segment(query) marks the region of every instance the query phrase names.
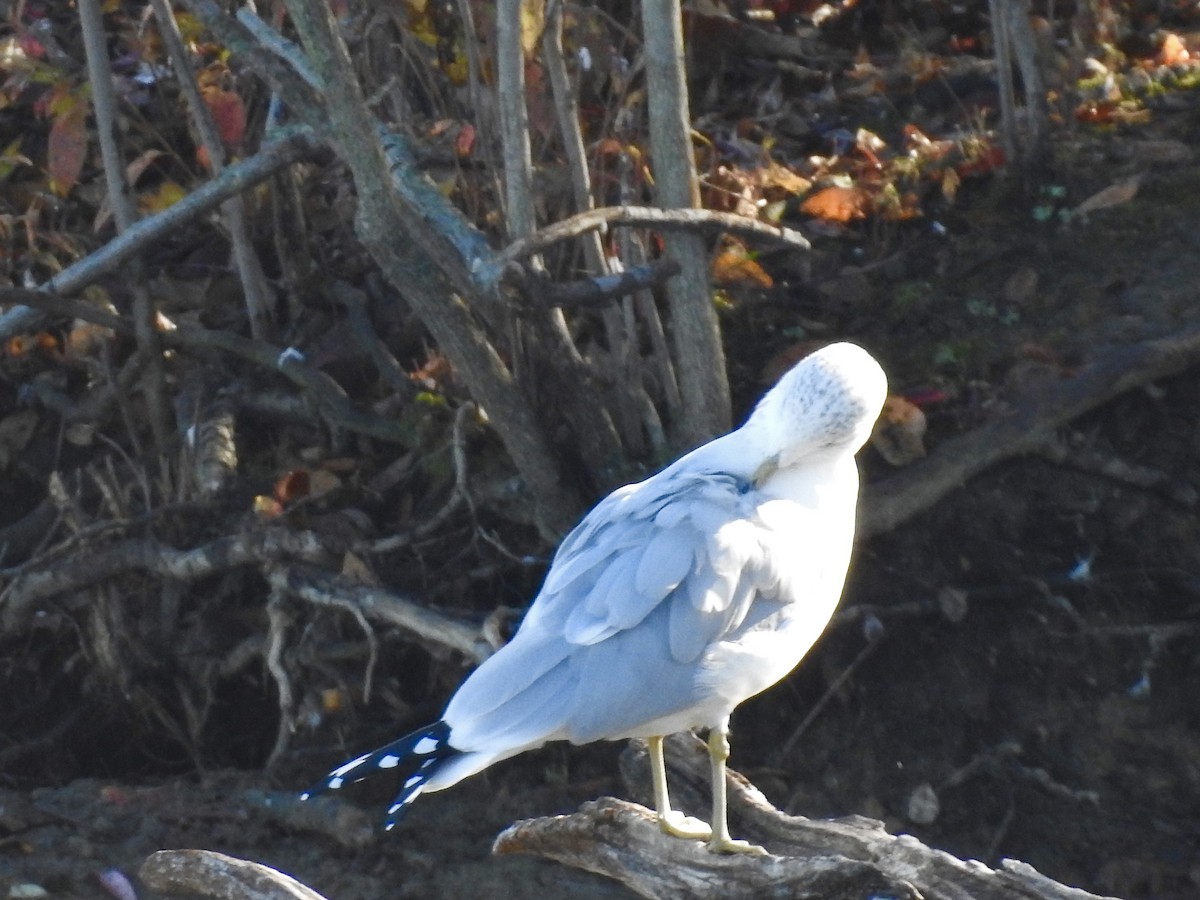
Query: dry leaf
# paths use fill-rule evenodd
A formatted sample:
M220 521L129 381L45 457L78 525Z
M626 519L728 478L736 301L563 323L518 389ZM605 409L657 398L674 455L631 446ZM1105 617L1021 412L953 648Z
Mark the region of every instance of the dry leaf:
M253 510L256 516L263 519L270 519L277 518L283 514L284 510L283 506L279 501L274 498L263 495L256 495L253 501Z
M891 394L886 400L871 437L871 443L884 459L892 465L899 466L906 465L926 455L923 440L927 427L926 417L921 409L903 397Z
M953 203L961 183L961 178L954 169L950 168L943 173L941 188L944 198L949 202Z
M773 199L803 194L811 188L811 180L803 177L789 167L772 160L758 170L755 174L760 187L768 199Z
M299 499L308 496L310 492L310 472L305 469L295 469L290 471L277 481L273 490L274 498L281 504L285 506L295 502Z
M718 252L712 263L711 272L714 283L723 287L740 286L766 288L772 287L774 283L770 275L748 254L744 247L737 245L731 245Z
M164 151L155 149L151 149L142 153L126 166L126 176L128 184L135 185L142 175L151 164L161 157L165 155Z
M66 196L77 182L87 153L88 139L86 124L87 104L77 100L67 109L55 116L49 134L47 152L47 170L50 176L49 186L51 191L58 196Z
M520 0L520 27L522 48L527 58L532 56L541 40L545 25L545 13L546 3L542 0Z
M160 184L156 190L138 196L138 209L144 213L153 214L163 211L186 197L187 193L185 188L173 180L168 180Z
M247 122L245 105L240 96L233 91L215 86L208 86L202 92L202 96L212 115L222 143L227 151L235 151L241 144L245 134Z
M866 193L859 188L851 187L830 186L819 190L808 196L801 205L801 212L812 217L843 224L866 217L869 203Z
M455 151L456 155L459 159L470 157L472 153L476 138L476 129L471 123L464 123L455 141Z
M322 711L327 715L334 715L343 711L348 705L345 694L340 688L328 688L320 691L320 702Z
M343 481L333 472L325 468L320 468L309 471L308 496L313 497L319 497L341 487Z
M377 586L381 583L379 578L369 565L358 556L347 551L343 556L340 574L356 583Z
M1159 64L1169 66L1178 65L1188 62L1190 58L1190 54L1183 41L1179 36L1173 33L1168 33L1157 55L1156 60Z
M1129 202L1137 195L1144 173L1140 173L1115 183L1091 196L1078 205L1073 211L1073 215L1081 215L1115 206Z

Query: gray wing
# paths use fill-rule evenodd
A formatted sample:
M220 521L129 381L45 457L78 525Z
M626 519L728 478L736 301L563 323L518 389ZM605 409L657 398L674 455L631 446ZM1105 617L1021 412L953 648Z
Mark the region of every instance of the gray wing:
M778 578L761 525L756 524L753 489L732 475L694 472L657 477L615 492L593 510L562 543L539 595L514 639L473 673L449 704L444 718L453 728L452 743L461 749L497 749L500 745L523 746L568 737L579 742L620 735L639 725L698 703L696 676L704 649L745 623L777 609Z

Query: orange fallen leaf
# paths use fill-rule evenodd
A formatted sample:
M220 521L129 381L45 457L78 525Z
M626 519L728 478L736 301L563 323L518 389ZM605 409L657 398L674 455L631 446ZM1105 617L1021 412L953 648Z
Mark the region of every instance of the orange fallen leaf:
M721 250L714 259L711 268L712 279L717 285L725 287L742 286L769 288L773 286L773 280L757 261L747 254L745 248L737 245L732 245Z
M187 194L186 189L176 182L171 180L166 180L156 190L139 195L138 206L143 213L152 214L161 212L184 198Z
M1173 66L1188 62L1190 58L1189 52L1182 39L1174 33L1168 33L1156 56L1156 61L1161 65Z
M801 212L810 216L842 224L865 218L869 207L869 200L865 192L858 188L850 187L831 186L819 190L808 196L801 205Z

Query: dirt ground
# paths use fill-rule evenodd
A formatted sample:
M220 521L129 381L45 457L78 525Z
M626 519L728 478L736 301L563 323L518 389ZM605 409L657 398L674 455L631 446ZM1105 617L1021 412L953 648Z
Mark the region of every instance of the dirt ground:
M1020 858L1062 882L1132 900L1180 900L1200 896L1200 571L1200 370L1127 395L1071 425L1066 459L1021 458L993 468L896 530L860 544L842 607L870 604L875 618L834 625L791 678L735 713L732 763L785 810L813 817L865 814L964 858ZM1049 380L1119 344L1176 331L1200 310L1200 167L1191 162L1148 163L1141 141L1172 140L1194 148L1200 128L1200 103L1193 99L1161 113L1153 130L1074 136L1059 148L1065 208L1134 173L1145 173L1136 198L1085 217L1041 222L991 183L970 186L941 220L864 227L820 242L805 286L735 297L725 313L731 368L744 407L761 390L760 363L804 330L811 339L855 338L878 354L898 392L944 391L945 399L929 406L929 447L1005 412ZM590 898L630 896L603 879L538 860L489 856L493 836L518 818L567 812L597 795L625 795L616 767L620 746L552 747L509 761L446 793L423 798L394 834L375 832L392 785L367 786L328 806L299 806L295 794L338 759L334 737L305 735L270 776L257 769L178 774L178 762L132 780L107 749L69 748L76 764L63 778L31 788L27 768L8 771L0 789L0 896L107 897L101 874L117 871L133 879L146 855L163 848L204 847L276 866L331 898ZM888 478L891 468L869 448L861 458L868 485ZM348 750L368 746L392 725L373 723ZM274 730L267 680L261 708L263 734ZM437 709L393 725L396 733ZM815 309L827 330L812 330Z
M784 809L815 817L865 813L962 857L1023 859L1060 881L1120 897L1182 900L1200 893L1200 713L1194 694L1200 670L1200 536L1195 509L1200 473L1200 372L1125 396L1074 424L1069 440L1076 449L1162 473L1161 485L1149 489L1066 463L1024 458L996 467L891 533L860 546L843 604L870 604L878 615L870 645L860 624L836 625L789 680L736 712L733 763ZM340 843L293 796L329 763L330 748L293 753L272 779L255 770L123 782L97 772L68 784L0 792L0 884L12 897L21 885L39 885L55 897L107 897L97 874L115 869L132 877L144 856L160 848L202 847L272 864L337 900L384 897L613 897L624 892L601 879L535 860L489 858L491 838L517 818L563 812L594 796L624 792L617 775L617 746L553 747L511 761L445 794L424 798L397 833L371 834L391 786L365 788L344 807ZM917 279L874 279L869 296L844 313L844 330L878 351L901 390L930 384L929 341L960 340L958 364L979 374L979 396L962 396L931 411L930 444L1002 411L1024 389L1013 377L1025 341L1053 347L1064 363L1101 354L1110 343L1170 331L1195 308L1200 266L1196 252L1200 169L1184 167L1151 172L1134 202L1032 240L984 196L960 214L964 222L946 272L920 271ZM1020 267L1038 274L1037 302L1022 308L1017 322L965 311L964 297L999 303L1003 282ZM911 291L920 286L912 311L892 324L873 316L872 306ZM789 307L763 300L747 316L786 321ZM888 466L869 450L862 459L868 482L888 477ZM820 709L783 759L779 751L818 703ZM930 239L918 236L906 252L922 254ZM1097 178L1120 176L1119 164Z

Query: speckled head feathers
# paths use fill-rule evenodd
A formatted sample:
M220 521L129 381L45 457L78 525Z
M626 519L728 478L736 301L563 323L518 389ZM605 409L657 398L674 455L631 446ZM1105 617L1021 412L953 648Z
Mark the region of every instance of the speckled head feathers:
M856 452L868 438L887 394L886 376L877 361L861 347L850 343L836 343L816 351L793 366L761 400L745 426L765 433L774 453L781 454L784 466L792 458L825 448Z

